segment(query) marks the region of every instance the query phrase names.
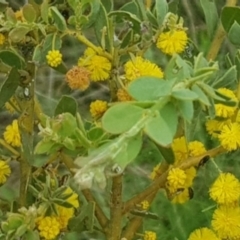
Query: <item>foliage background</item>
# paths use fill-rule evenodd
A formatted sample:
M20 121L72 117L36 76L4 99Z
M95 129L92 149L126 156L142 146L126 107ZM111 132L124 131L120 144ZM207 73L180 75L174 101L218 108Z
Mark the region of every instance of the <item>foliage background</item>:
M193 199L182 205L178 204L174 205L168 200L163 192L159 192L156 199L149 210L155 213L159 216L158 220L147 219L143 225L144 230L156 231L158 236L165 240L186 240L190 232L199 227L209 226L212 213L213 212L214 202L209 199L208 190L209 187L218 174L217 170L210 161L199 170L193 187L194 193ZM89 89L83 92L77 91L72 91L67 87L62 75L50 68L42 66L38 71L36 82L36 93L46 113L53 115L53 111L58 101L63 94L71 95L77 100L80 112L85 118L89 118L88 108L91 101L97 99L107 100L109 96L108 90L104 83L93 83ZM159 161L159 156L150 147L146 140L143 150L137 159L128 168L125 175L124 194L124 200L126 200L143 189L150 182L149 175L152 169ZM188 27L188 34L200 51L207 52L213 37L208 35L203 12L199 0L181 0L179 6L179 10L178 14L184 18L186 27ZM62 49L65 62L70 66L76 64L77 60L84 50L84 46L76 40L66 38ZM217 162L220 169L230 171L240 178L239 165L239 150L232 154L228 154L226 158L220 156ZM230 53L232 57L235 53L236 49L226 39L218 57L222 67L226 67L224 60L226 53ZM204 141L208 149L210 140L205 137L204 128L199 121L194 130L196 139ZM153 47L147 52L145 56L163 66L167 59L159 59L157 50ZM2 109L0 114L1 130L11 121L12 116ZM16 10L23 5L25 1L9 0L10 5ZM105 204L107 209L106 195L98 191L93 192L99 200ZM224 3L224 0L215 0L219 13ZM8 182L13 190L16 183L12 177ZM129 1L115 1L118 8ZM88 30L87 34L94 42L93 33ZM93 234L91 239L101 239L101 236ZM14 191L8 194L15 194Z

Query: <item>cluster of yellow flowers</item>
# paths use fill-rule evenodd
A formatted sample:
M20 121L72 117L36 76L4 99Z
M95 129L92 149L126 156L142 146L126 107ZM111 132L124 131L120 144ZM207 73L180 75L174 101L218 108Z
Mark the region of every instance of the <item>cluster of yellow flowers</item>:
M206 150L204 146L201 142L197 141L193 141L188 143L187 142L185 137L175 138L172 144L172 148L174 153L175 161L173 165L168 174L167 179L166 186L169 192L173 196L172 203L183 203L189 200L190 196L189 188L192 186L194 179L196 175L196 171L195 167L191 167L185 170L183 170L177 167L178 164L184 162L187 158L192 157L200 156L206 152Z
M234 175L230 173L220 173L218 177L215 181L210 188L209 192L210 196L217 204L217 209L214 211L211 222L212 230L207 228L201 228L196 230L190 234L188 240L200 240L211 239L215 240L226 239L240 239L240 227L239 229L240 215L239 199L240 195L240 183L238 179Z
M75 193L73 191L69 186L66 191L63 193L66 195L73 194L65 201L69 203L74 207L68 208L62 206L56 205L56 208L58 212L58 216L54 215L49 216L41 217L37 220L37 227L40 235L43 239L47 240L51 240L56 239L60 232L65 230L67 227L69 221L74 215L75 209L79 207L78 195Z
M18 125L18 121L17 120L13 120L12 124L8 125L6 128L5 132L3 133L4 139L7 143L14 147L20 147L21 145L21 139Z
M217 138L220 142L220 143L227 151L231 151L235 150L240 147L240 112L237 106L238 104L238 100L233 91L230 90L226 88L221 88L217 90L222 94L230 98L232 102L236 102L236 104L232 106L227 106L220 103L216 104L215 105L216 117L215 119L211 119L206 122L206 127L207 131L213 138Z
M58 67L62 62L62 55L59 50L50 50L47 55L46 57L48 65L52 67Z

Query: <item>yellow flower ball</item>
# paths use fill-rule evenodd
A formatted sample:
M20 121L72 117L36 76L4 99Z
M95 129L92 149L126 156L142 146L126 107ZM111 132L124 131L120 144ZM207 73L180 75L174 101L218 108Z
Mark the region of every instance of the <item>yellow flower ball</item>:
M222 129L219 135L218 134L218 138L223 148L227 150L228 151L232 151L238 149L240 146L240 123L235 122L233 123L225 124L222 128Z
M18 122L17 120L13 120L12 124L7 126L5 131L3 135L6 142L14 147L20 147L21 145L21 140L19 131Z
M58 212L58 216L56 216L56 218L60 225L60 229L62 230L66 229L69 221L74 215L74 208L68 208L57 205L56 207Z
M102 116L107 109L107 102L105 101L99 100L97 100L93 102L90 105L90 112L93 118L98 118Z
M139 77L146 76L151 76L156 77L163 78L163 73L161 69L154 63L150 62L150 61L139 56L135 57L135 59L131 60L130 60L124 65L125 75L127 81L132 81Z
M200 228L193 231L190 235L188 239L189 240L220 240L216 235L211 229L207 228L203 227L205 228Z
M199 156L205 153L206 151L205 146L203 145L204 144L198 141L191 141L190 143L189 141L188 148L188 153L189 157L192 157Z
M48 52L48 53L46 57L48 65L52 67L56 67L60 65L62 62L62 55L59 50L51 50L49 51Z
M43 218L42 218L37 222L38 224L39 235L45 239L46 240L52 240L56 238L60 232L60 223L58 222L56 217L45 217Z
M144 210L147 210L150 206L149 202L146 200L143 201L139 204L141 204L141 208Z
M188 151L187 144L185 137L183 136L184 137L177 138L173 140L172 147L174 154L175 159L175 163L178 163L187 159L188 155Z
M145 231L144 234L144 240L156 240L157 238L157 236L155 232L151 231Z
M7 178L11 174L11 170L10 166L5 162L7 161L0 160L0 184L2 184L6 182Z
M179 168L172 168L169 172L167 178L167 179L166 185L171 194L172 193L175 193L178 189L183 188L187 177L185 171Z
M157 40L157 47L164 53L169 55L173 55L175 53L181 53L184 51L187 44L188 38L186 32L182 30L171 30L173 31L164 32L160 34Z
M221 206L214 211L211 223L214 231L216 232L220 239L240 239L240 229L239 225L240 221L240 208L238 207L234 208L234 207Z
M92 81L102 81L106 80L110 78L110 76L112 65L110 61L106 58L102 56L97 55L97 53L91 48L87 48L84 53L84 56L78 59L78 66L83 67L85 67L90 73L90 77ZM98 49L102 50L101 48Z
M210 188L209 193L210 193L210 197L219 204L232 204L237 201L239 200L240 194L240 183L239 181L233 174L229 173L221 173Z

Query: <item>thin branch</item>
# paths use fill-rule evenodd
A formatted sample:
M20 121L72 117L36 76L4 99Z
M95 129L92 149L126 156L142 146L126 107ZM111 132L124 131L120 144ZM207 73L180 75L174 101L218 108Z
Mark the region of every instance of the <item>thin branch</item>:
M113 177L112 180L112 189L111 200L110 215L110 219L108 229L108 240L115 240L120 239L120 237L122 229L121 223L122 217L122 175L118 175L120 176Z
M207 60L215 60L216 57L221 47L223 42L226 35L226 33L221 23L221 21L219 21L218 27L217 29L213 40L207 55ZM225 7L226 6L235 6L237 4L237 0L227 0Z

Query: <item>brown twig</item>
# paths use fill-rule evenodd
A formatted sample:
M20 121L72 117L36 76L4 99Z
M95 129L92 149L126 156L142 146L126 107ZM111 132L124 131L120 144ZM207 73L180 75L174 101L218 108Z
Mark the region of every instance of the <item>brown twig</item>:
M108 240L116 240L120 239L120 237L122 229L121 223L122 217L122 175L118 175L120 176L113 177L112 180L112 189L111 200L110 215L110 219L108 229Z

